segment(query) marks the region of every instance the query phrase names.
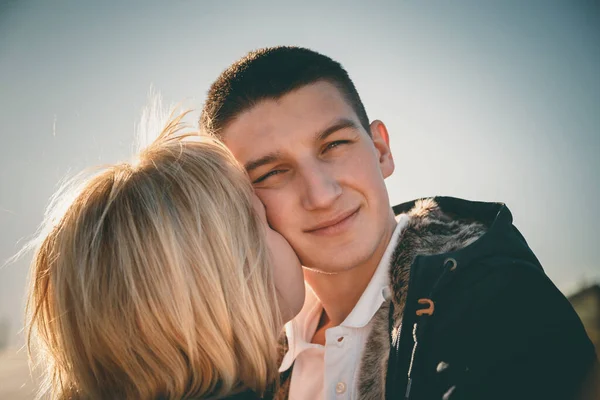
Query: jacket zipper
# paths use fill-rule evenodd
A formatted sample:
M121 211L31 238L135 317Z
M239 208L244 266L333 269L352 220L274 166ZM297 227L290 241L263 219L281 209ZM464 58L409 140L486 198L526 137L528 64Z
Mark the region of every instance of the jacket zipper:
M410 394L412 383L412 372L414 360L416 352L418 346L417 335L416 336L418 324L414 323L413 327L413 331L412 333L414 342L408 372L407 377L408 375L407 386L405 396L405 400L409 400L410 398Z

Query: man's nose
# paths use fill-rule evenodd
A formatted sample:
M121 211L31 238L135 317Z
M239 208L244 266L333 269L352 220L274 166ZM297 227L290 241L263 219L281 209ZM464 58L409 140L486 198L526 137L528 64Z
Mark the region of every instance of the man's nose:
M307 210L325 209L331 207L335 201L342 193L342 189L333 173L326 166L316 163L303 169L302 175L304 186L302 201L303 207Z

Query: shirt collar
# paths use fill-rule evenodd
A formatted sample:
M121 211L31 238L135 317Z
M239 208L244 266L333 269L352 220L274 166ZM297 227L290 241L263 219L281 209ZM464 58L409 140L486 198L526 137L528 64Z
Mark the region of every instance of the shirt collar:
M389 243L370 282L357 303L351 312L341 324L341 326L355 328L361 328L367 325L374 315L379 309L382 303L387 300L385 295L389 295L387 289L389 285L389 265L399 237L404 228L408 222L408 215L402 214L397 217L397 224Z
M319 300L309 285L305 285L306 293L304 305L299 314L285 325L285 332L288 344L288 350L281 362L279 372L283 372L290 368L299 354L309 348L318 348L323 346L311 343L312 338L317 327L321 314L323 308Z

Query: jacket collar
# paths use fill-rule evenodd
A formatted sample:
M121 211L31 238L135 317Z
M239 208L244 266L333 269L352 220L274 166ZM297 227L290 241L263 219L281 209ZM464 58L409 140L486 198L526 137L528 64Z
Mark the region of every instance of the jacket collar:
M395 213L404 213L408 215L409 221L399 240L392 259L390 274L390 284L394 306L394 320L398 326L406 302L409 279L412 283L425 281L431 286L443 271L445 260L452 257L455 253L472 246L477 246L476 242L494 225L501 226L510 225L512 218L509 211L503 204L472 202L449 197L437 197L417 200L393 207ZM418 257L427 259L429 265L436 265L440 268L410 271Z
M491 233L491 227L498 221L498 227L510 226L511 217L504 205L489 203L477 203L451 198L439 198L417 200L394 207L396 214L406 214L409 220L399 239L390 264L390 290L392 294L393 314L390 315L390 302L385 302L374 318L373 328L361 360L360 372L358 378L358 390L360 398L385 398L386 374L390 352L390 331L393 341L397 341L408 295L410 282L410 304L416 303L415 292L426 292L422 287L434 287L443 275L445 259L454 256L462 260L470 256L464 253L475 253L479 251L465 251L478 247L483 239ZM407 316L412 314L407 311Z

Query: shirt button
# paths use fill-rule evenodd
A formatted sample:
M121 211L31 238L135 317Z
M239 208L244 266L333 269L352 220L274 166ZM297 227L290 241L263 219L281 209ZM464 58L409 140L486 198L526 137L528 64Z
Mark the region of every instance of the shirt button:
M336 339L336 343L338 347L342 347L344 346L345 338L344 336L341 336Z
M382 294L385 300L387 301L391 300L392 297L391 290L388 286L385 286L382 291Z
M341 394L345 393L346 389L346 384L343 382L338 382L336 385L336 392L337 394Z

